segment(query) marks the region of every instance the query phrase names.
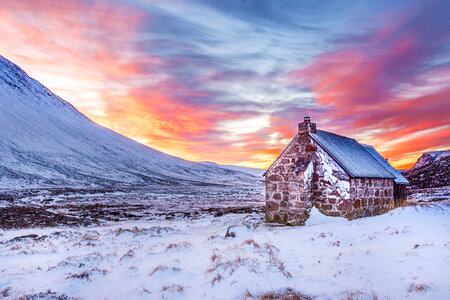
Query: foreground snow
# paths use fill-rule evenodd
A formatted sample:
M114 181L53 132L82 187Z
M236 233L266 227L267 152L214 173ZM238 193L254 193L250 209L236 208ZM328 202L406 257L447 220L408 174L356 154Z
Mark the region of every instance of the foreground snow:
M241 299L249 295L291 288L311 297L326 298L348 298L353 295L357 298L370 299L375 295L379 298L450 299L450 208L448 204L399 208L385 215L351 221L320 216L316 210L306 227L267 227L258 215L231 214L218 217L208 216L195 220L160 220L117 223L105 226L85 228L55 228L0 231L0 293L13 298L34 295L49 297L65 296L92 299L150 298L155 299Z

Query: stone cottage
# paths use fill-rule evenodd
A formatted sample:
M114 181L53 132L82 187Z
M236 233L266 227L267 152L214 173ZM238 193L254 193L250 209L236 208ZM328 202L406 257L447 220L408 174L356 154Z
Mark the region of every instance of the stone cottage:
M340 216L350 219L380 214L384 213L402 204L406 197L406 185L408 181L383 158L372 146L361 144L353 139L317 129L316 124L311 122L309 117L305 117L304 122L299 124L297 134L264 174L266 183L266 221L292 225L302 225L308 219L310 210L314 206L325 215L334 216Z

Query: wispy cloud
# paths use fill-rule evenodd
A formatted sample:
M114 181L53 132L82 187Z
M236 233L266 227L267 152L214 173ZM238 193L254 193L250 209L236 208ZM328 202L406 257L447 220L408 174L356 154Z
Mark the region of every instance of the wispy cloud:
M450 64L444 62L448 54L449 38L448 33L450 29L445 10L446 4L423 2L415 5L404 11L387 13L372 20L379 23L379 27L361 39L350 38L340 41L344 46L321 55L309 64L290 74L290 82L311 88L318 105L326 110L325 117L336 131L346 134L360 135L363 141L374 143L387 155L398 161L409 155L433 148L448 148L450 144L450 102L445 100L449 95ZM409 167L411 161L403 163ZM430 129L435 129L431 134Z
M312 115L321 128L357 137L378 147L399 165L409 165L420 151L449 147L448 91L449 73L449 24L445 2L422 1L385 4L370 1L357 3L338 1L316 2L280 1L269 2L249 1L54 1L50 0L28 1L5 0L0 3L0 33L4 38L0 44L0 53L17 63L32 75L97 122L157 149L192 160L206 160L263 167L269 164L295 132L296 123L306 114Z

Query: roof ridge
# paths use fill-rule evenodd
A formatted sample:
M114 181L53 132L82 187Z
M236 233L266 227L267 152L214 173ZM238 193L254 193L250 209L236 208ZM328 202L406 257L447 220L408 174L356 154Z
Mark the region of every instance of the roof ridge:
M352 140L358 143L359 143L356 139L342 135L332 132L324 130L316 130L319 131L324 132L328 134L331 134L337 136L341 138L346 138L344 139Z

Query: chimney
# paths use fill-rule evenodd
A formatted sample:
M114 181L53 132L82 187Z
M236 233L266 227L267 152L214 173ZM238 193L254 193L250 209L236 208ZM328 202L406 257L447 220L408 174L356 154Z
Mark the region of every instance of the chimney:
M315 133L317 132L316 127L316 123L311 123L310 117L306 116L304 118L304 122L298 124L298 133L302 134L303 133Z

